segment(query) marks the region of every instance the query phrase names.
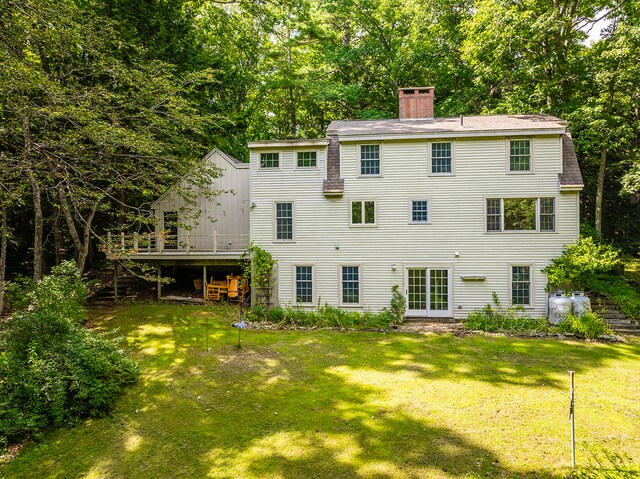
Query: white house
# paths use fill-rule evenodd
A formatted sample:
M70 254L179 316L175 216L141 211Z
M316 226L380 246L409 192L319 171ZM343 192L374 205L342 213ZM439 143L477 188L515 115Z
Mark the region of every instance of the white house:
M579 235L579 192L584 187L566 122L547 115L500 115L433 118L433 87L401 89L399 119L368 121L335 121L329 125L326 140L250 141L250 235L253 242L272 253L277 262L277 300L282 304L310 306L325 304L360 310L378 310L389 305L392 285L399 285L408 298L408 316L461 318L490 301L494 290L503 303L521 305L533 316L547 316L546 278L541 270Z

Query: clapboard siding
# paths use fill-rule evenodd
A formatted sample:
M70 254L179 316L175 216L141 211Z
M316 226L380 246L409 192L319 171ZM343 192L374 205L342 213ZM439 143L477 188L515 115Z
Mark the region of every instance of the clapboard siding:
M181 197L175 193L175 188L171 189L152 205L157 219L156 231L164 229L163 219L164 212L177 211L181 217L181 222L191 227L190 233L190 243L193 248L212 249L214 231L221 235L249 235L249 213L250 209L249 196L249 164L237 164L225 158L218 150L214 149L205 157L204 161L212 162L221 169L221 176L208 186L206 192L201 190L195 196L196 204L187 206ZM186 241L186 228L178 228L179 241ZM188 183L182 179L180 186L185 187ZM208 197L210 192L217 192L214 197ZM198 213L197 218L190 217ZM180 215L181 210L185 215Z
M344 197L328 198L323 195L324 165L315 170L294 169L293 151L281 151L281 167L274 171L258 169L259 150L252 151L251 200L256 205L251 214L251 240L271 252L278 263L278 296L281 302L292 304L295 299L293 271L295 265L314 264L316 302L339 305L339 266L343 264L362 264L362 309L376 310L389 305L392 284L405 285L406 268L410 266L444 266L452 268L454 317L459 318L490 301L492 291L496 291L504 303L509 302L509 264L532 264L534 273L532 314L547 315L546 279L541 269L562 252L563 246L575 240L579 232L578 193L559 193L558 177L561 167L561 138L557 136L532 137L534 174L507 174L508 138L479 138L454 141L454 176L431 176L429 172L428 141L386 141L382 143L383 168L382 177L366 178L358 176L358 144L343 142L341 146L341 176L344 180ZM485 233L485 198L510 197L554 197L556 201L556 233ZM290 243L274 242L274 201L294 201L295 241ZM376 227L349 227L350 199L376 200ZM431 224L409 224L410 199L430 199ZM484 275L487 280L480 282L464 282L460 275Z

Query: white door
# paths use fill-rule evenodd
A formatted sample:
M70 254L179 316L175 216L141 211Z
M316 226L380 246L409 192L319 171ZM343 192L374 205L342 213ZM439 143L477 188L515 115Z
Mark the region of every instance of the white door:
M451 268L422 268L407 268L406 275L407 316L422 317L452 317L451 287Z

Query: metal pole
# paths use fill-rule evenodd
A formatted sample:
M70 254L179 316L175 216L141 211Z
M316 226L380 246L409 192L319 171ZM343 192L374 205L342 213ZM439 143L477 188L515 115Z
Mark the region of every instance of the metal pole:
M575 421L574 398L574 371L568 371L570 378L570 410L571 432L571 461L572 469L576 468L575 467Z

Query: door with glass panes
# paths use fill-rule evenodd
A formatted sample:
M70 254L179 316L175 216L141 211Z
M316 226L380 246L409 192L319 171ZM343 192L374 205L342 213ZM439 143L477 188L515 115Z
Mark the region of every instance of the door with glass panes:
M451 269L439 267L412 267L406 269L406 279L407 315L412 316L435 317L448 317L452 316L451 283Z

